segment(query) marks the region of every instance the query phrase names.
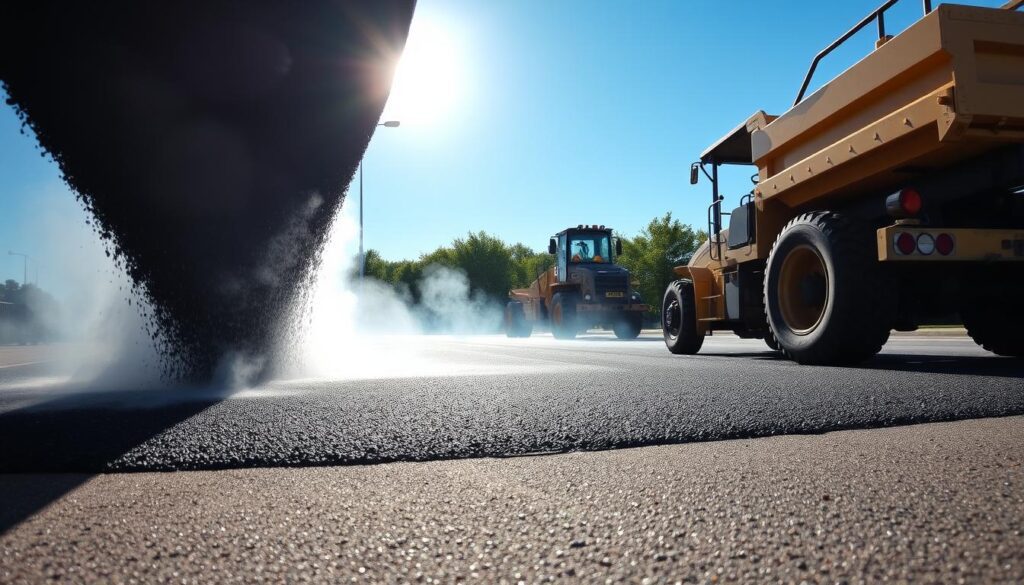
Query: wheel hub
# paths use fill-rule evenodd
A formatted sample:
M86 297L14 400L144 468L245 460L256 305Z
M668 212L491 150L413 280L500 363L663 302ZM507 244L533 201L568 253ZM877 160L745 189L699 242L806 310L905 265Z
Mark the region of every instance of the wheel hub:
M777 293L780 311L785 323L794 334L805 335L815 330L822 320L824 315L828 297L828 276L824 261L816 250L808 245L801 245L790 251L785 257L781 268Z
M665 308L663 318L664 325L667 332L673 337L677 337L680 331L681 317L681 312L679 302L673 299Z

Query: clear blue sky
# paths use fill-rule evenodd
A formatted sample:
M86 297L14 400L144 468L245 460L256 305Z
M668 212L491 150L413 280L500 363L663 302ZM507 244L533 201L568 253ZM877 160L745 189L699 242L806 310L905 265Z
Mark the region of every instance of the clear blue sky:
M701 1L526 0L483 2L477 0L420 0L412 32L420 37L418 67L441 67L442 83L418 87L413 79L401 102L426 96L420 112L395 129L380 128L365 155L367 244L390 259L414 258L472 230L485 230L506 240L544 249L549 234L579 223L602 223L633 235L655 216L670 211L685 222L703 226L709 194L707 185L689 186L688 167L702 149L759 109L781 114L791 103L812 56L881 2L877 0L805 1ZM0 106L0 279L21 279L21 259L5 255L10 248L40 257L42 286L61 287L61 249L40 243L48 217L84 219L71 194L61 186L55 165L37 152L34 137L22 135L10 106ZM867 53L874 41L872 25L820 69L817 83L825 81ZM898 32L920 15L921 2L905 0L886 18L890 32ZM729 198L749 190L749 183L739 179L723 188ZM1003 0L974 1L970 4L996 6ZM384 117L400 115L392 106ZM351 189L353 208L358 182Z

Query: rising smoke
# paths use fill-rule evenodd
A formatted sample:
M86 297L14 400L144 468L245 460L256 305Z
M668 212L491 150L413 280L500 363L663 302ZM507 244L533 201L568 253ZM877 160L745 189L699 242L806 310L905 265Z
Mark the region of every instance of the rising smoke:
M435 265L428 267L419 286L421 298L419 303L414 303L411 295L368 277L362 281L358 278L358 227L352 217L352 206L346 205L334 225L320 260L320 267L309 293L295 309L291 321L303 324L292 336L285 336L278 352L282 357L279 375L286 377L374 377L394 375L396 370L410 369L421 361L421 351L431 343L430 335L469 335L494 333L501 321L501 308L480 295L472 293L465 273L448 267Z
M289 315L272 352L260 355L237 351L226 353L216 365L212 379L198 387L222 392L252 388L271 380L314 378L376 378L444 370L444 364L431 364L426 356L437 336L460 336L493 333L501 320L500 307L471 290L465 273L440 265L429 266L419 286L420 300L414 303L412 295L370 278L358 281L358 227L353 219L352 206L345 206L333 224L315 270ZM46 379L66 390L110 391L182 388L161 378L160 332L149 329L146 316L153 308L136 292L128 275L109 251L109 244L98 238L86 221L87 216L62 185L54 184L39 193L40 208L46 210L33 229L46 244L43 255L54 260L49 272L60 276L62 312L54 325L60 339L55 356L60 377ZM293 241L303 237L302 215L274 243L266 262L287 262L294 250ZM307 203L310 211L320 205L315 195ZM264 278L272 278L276 271L268 268Z

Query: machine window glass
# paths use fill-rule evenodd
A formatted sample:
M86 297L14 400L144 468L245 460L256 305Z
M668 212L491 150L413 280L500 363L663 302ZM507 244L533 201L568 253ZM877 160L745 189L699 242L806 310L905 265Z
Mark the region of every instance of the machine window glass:
M610 236L604 232L599 234L586 234L574 235L570 240L570 261L573 263L611 263L611 247Z
M559 253L558 258L557 273L558 281L563 282L566 280L566 253L565 255L566 237L564 233L559 236L558 245Z

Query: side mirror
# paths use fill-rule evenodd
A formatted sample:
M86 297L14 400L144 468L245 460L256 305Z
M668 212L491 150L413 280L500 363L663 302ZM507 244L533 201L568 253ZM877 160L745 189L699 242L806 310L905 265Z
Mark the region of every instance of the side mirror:
M699 163L692 163L690 171L690 185L697 185L699 178L699 171L698 166L699 168Z
M622 243L621 239L617 238L616 237L615 244L615 252L617 256L622 254Z
M557 253L557 244L555 239L551 238L549 241L548 252L549 254L554 255Z

